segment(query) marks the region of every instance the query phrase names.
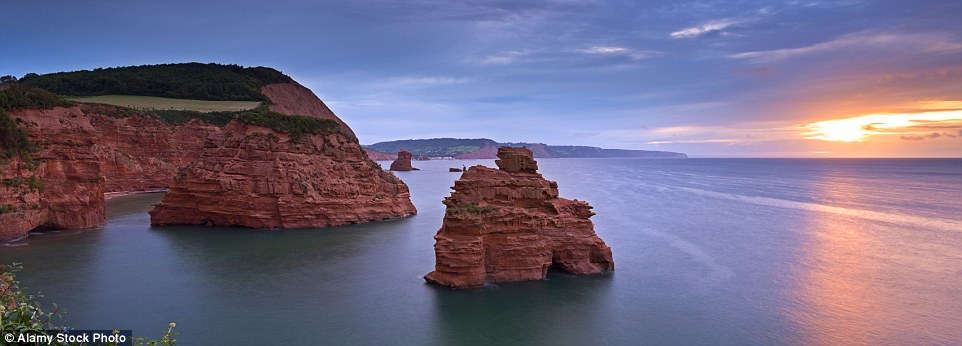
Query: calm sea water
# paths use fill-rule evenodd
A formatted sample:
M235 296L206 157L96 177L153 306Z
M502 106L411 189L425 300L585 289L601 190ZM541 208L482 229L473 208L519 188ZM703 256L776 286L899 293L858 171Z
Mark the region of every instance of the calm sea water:
M540 159L541 173L559 183L562 196L587 200L594 206L596 231L612 247L617 269L613 275L582 277L553 274L546 281L497 285L475 290L452 290L426 285L421 277L434 268L433 239L444 215L441 201L459 174L446 169L479 163L493 167L493 161L415 161L421 171L396 173L410 186L419 214L409 219L325 229L276 231L193 227L150 227L147 212L161 194L136 195L108 201L108 221L103 230L53 233L32 237L26 246L0 248L0 262L24 262L23 282L66 308L68 321L74 328L133 329L136 334L157 336L169 321L177 321L182 345L283 344L339 344L485 345L500 344L574 345L682 344L687 345L815 344L962 344L962 160L592 159Z

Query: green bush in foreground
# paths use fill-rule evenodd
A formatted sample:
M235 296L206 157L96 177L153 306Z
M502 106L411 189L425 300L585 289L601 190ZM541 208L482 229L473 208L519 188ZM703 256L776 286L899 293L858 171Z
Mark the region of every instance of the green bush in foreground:
M0 277L0 328L3 334L11 333L16 334L26 333L31 334L47 334L51 331L63 331L67 328L59 324L63 317L57 305L53 303L53 312L42 309L40 300L45 296L38 294L28 294L16 279L15 274L23 269L19 263L14 263L10 265L0 265L1 272ZM132 345L155 346L176 345L174 328L176 324L171 322L160 339L150 339L139 337L132 340ZM58 345L68 345L54 342Z

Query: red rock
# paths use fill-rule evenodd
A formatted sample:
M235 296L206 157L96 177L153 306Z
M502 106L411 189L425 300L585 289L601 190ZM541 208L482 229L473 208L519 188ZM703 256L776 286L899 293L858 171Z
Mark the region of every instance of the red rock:
M371 160L378 161L382 161L393 160L397 159L397 155L384 153L368 148L363 149L367 155Z
M257 228L301 228L330 226L410 216L416 213L406 185L394 175L384 171L368 157L349 128L342 124L342 130L334 133L306 135L298 139L270 129L233 121L220 133L211 134L206 141L204 149L195 162L180 173L164 199L151 212L151 223L156 225L183 224L238 226ZM274 103L272 110L284 112L314 110L326 117L320 110L328 109L317 98L304 96L275 98L274 92L264 92ZM289 106L288 102L315 103Z
M37 168L26 164L19 159L15 159L0 168L0 208L0 243L25 237L28 232L44 224L48 218L48 210L39 197L41 189L31 187L27 181L37 179Z
M26 232L37 227L53 229L77 229L98 227L104 223L104 193L155 190L168 187L179 169L186 166L198 157L208 134L222 132L220 127L193 120L183 125L170 125L144 114L118 114L122 111L114 106L82 104L70 107L58 107L50 109L24 109L8 112L28 136L41 150L32 156L39 162L32 175L43 182L43 192L39 193L40 209L24 220L10 221L11 217L0 217L0 229L17 229L17 238L26 236ZM8 166L0 168L3 176L15 169ZM12 197L0 191L0 199ZM33 204L21 204L29 208Z
M590 217L594 215L589 204L581 201L558 198L557 183L545 179L536 172L537 166L529 149L501 147L498 153L498 169L476 166L470 167L455 183L452 194L443 201L447 208L443 223L435 238L436 268L424 278L431 283L457 288L476 287L491 283L544 279L550 268L576 274L595 274L615 270L610 248L595 234Z
M409 152L404 150L400 150L397 155L397 159L393 161L390 167L390 171L405 171L420 170L413 167L411 163L412 158L412 154Z
M213 157L220 144L212 144L208 138L224 138L224 128L194 120L182 125L171 125L145 114L131 114L114 106L81 104L76 106L47 109L24 109L7 112L41 150L33 155L40 164L28 170L17 161L0 166L0 178L5 179L36 177L44 182L44 191L24 194L0 187L0 205L13 205L17 212L0 214L0 242L24 237L34 228L69 229L99 227L105 220L104 193L158 190L171 186L180 169L187 167L202 156ZM344 125L338 139L324 138L334 144L324 144L322 153L334 161L318 161L330 165L316 168L306 167L302 173L335 179L320 185L324 196L338 196L336 200L321 200L291 208L278 208L286 213L295 213L297 208L312 205L318 208L330 208L323 213L336 214L347 208L343 215L331 215L329 221L293 221L296 216L285 216L282 225L350 223L410 215L416 212L409 199L406 185L365 158L350 128ZM342 122L309 90L296 83L266 85L261 91L272 100L271 109L283 113L292 112ZM263 169L264 161L256 159L255 155L266 155L263 151L253 150L242 152L251 162L238 162L236 167ZM288 160L290 156L303 153L278 153L272 154L280 161ZM281 189L284 185L257 183L259 188ZM355 196L359 199L358 205L346 207ZM317 218L318 212L308 211L310 218ZM299 147L290 150L309 150ZM317 143L313 137L308 143Z

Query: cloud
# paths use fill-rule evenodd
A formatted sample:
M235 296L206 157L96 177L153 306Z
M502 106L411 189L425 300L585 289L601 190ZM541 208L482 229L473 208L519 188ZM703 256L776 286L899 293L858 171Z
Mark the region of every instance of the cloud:
M599 65L621 67L625 66L611 64L610 61L586 61L585 57L621 57L633 61L622 65L636 66L635 62L662 54L656 51L640 50L619 46L590 46L582 49L556 49L552 48L540 49L527 49L503 51L488 55L476 60L468 60L469 62L484 65L512 65L525 64L532 65L536 62L538 66L564 66L571 68L599 67Z
M603 131L601 135L609 138L643 142L645 144L655 145L662 144L700 144L711 143L732 145L775 141L797 139L801 139L802 128L783 122L754 122L735 125L705 126L685 125L651 128L622 129Z
M933 139L937 138L941 136L939 133L933 133L935 132L924 135L906 135L900 136L901 139L906 140L917 141L927 139Z
M917 52L935 54L953 53L962 51L962 42L955 41L946 34L938 33L915 34L859 32L842 36L832 40L817 43L802 47L746 52L729 55L730 58L748 60L761 63L781 60L799 56L842 50L860 48L880 48L888 50L896 50L902 52Z
M685 38L692 38L715 33L718 33L727 28L742 22L734 19L720 19L718 20L714 20L695 26L683 29L670 33L669 36L676 39Z
M591 48L581 49L578 51L589 54L600 54L604 55L613 54L619 54L630 51L628 48L611 46L596 46Z
M513 51L508 51L496 53L496 54L487 56L482 58L480 62L483 65L506 65L514 63L520 58L531 53L528 51L516 50L511 50Z
M589 48L579 49L576 51L584 54L610 56L625 56L630 58L633 60L639 60L651 57L658 54L657 52L649 51L637 51L629 48L617 46L594 46Z
M377 84L381 87L422 87L439 86L469 83L471 79L458 77L438 76L407 76L403 77L389 78Z
M644 144L654 145L663 144L689 144L712 143L736 143L740 141L736 139L695 139L693 140L669 140L649 141Z

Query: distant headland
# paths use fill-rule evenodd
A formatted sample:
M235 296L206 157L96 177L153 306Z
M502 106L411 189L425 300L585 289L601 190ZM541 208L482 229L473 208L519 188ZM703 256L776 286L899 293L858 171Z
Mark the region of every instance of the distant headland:
M395 153L402 149L411 152L414 157L421 158L489 159L496 158L498 147L502 146L519 147L525 147L532 151L535 158L602 158L621 157L674 159L687 158L687 154L674 152L618 149L609 149L587 146L551 145L540 143L501 143L485 138L472 139L450 138L435 138L431 139L415 139L381 142L364 146L369 155L376 160L382 160L393 159Z

